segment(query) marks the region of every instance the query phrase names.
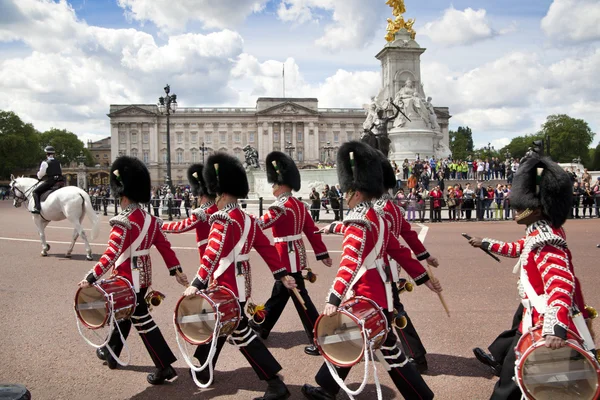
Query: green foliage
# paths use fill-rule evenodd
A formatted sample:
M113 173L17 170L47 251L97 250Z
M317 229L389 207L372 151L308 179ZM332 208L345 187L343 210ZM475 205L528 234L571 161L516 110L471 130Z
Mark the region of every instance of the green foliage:
M507 150L509 153L510 151L511 157L519 159L523 157L531 146L534 141L543 137L539 134L535 134L531 135L519 136L513 138L509 144L500 150L500 154L505 154Z
M453 159L458 160L463 160L467 159L468 155L473 154L474 147L471 128L467 127L461 127L458 127L457 131L449 131L449 146L452 153Z
M594 151L593 157L590 157L591 161L589 169L593 171L599 171L600 169L600 142L596 147Z
M43 147L50 145L54 147L56 151L55 158L65 167L73 161L77 161L77 158L84 149L84 143L73 133L63 129L52 128L40 135L40 142Z
M585 165L589 164L589 153L588 149L593 140L595 134L584 120L573 118L563 114L558 115L551 115L547 117L547 121L542 125L542 129L538 133L541 137L550 139L550 154L553 159L558 162L570 162L574 159L580 157L583 164Z
M86 166L91 167L95 166L97 163L94 159L92 154L90 150L88 148L84 148L83 151L83 155L84 155L86 159L84 163Z
M39 134L35 129L32 124L26 124L13 112L0 110L0 178L6 179L10 177L10 174L18 170L35 167L45 158L39 145Z

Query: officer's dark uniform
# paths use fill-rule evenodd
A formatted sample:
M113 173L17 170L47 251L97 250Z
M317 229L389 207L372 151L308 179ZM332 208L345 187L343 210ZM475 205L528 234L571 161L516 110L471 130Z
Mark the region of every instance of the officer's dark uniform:
M59 181L63 180L62 173L62 169L59 161L58 161L53 158L55 151L53 147L47 145L45 151L50 158L45 161L47 164L47 168L44 176L40 178L43 181L37 186L33 192L33 197L35 204L34 210L31 212L39 214L41 209L40 200L40 196L55 185Z

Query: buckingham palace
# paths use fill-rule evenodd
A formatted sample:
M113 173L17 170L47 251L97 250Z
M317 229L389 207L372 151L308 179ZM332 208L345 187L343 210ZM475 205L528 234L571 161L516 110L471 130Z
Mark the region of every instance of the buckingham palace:
M244 160L243 149L247 144L257 149L262 161L270 151L278 150L290 153L300 168L310 168L322 163L334 161L339 147L345 141L359 139L363 130L362 125L365 119L365 111L361 108L319 108L317 98L258 98L255 108L226 107L218 108L192 107L179 107L170 117L170 127L172 178L174 184L187 184L186 171L190 163L201 162L212 152L223 151L236 155L240 160ZM166 116L160 113L156 104L130 104L126 105L111 105L109 115L111 126L111 157L113 161L118 155L128 155L140 158L148 165L153 182L163 181L166 174L167 150L167 133ZM440 129L448 131L447 119L441 115Z

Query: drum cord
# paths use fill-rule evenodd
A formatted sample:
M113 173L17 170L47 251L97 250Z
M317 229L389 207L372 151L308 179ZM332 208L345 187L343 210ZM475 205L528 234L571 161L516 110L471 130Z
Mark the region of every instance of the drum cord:
M79 317L76 310L74 309L75 314L76 318L77 326L79 333L84 340L91 346L95 348L100 348L105 347L110 353L118 364L122 366L128 366L131 358L131 354L129 348L118 324L115 320L114 313L113 304L113 293L108 294L109 300L110 310L110 318L109 320L110 328L106 338L102 344L98 345L94 343L85 336L82 331L80 322ZM120 335L121 340L127 352L128 357L126 362L121 361L115 354L108 344L114 330L115 324Z
M375 375L374 379L376 384L378 400L382 400L382 394L380 384L377 375L377 368L375 364L375 359L372 346L369 346L367 335L363 334L364 340L363 344L365 360L365 364L363 380L359 388L353 391L345 385L344 381L340 378L334 365L330 361L325 358L325 362L332 377L339 387L344 390L351 400L355 400L353 396L359 395L364 389L368 380L368 372L369 358L371 358ZM364 324L362 320L360 323L362 329L360 330L364 331Z
M220 321L219 304L216 304L216 308L215 312L216 316L215 325L213 332L209 353L206 361L202 366L198 367L195 366L181 342L179 331L177 327L176 314L174 316L174 324L176 335L176 340L180 351L184 360L193 372L192 375L194 381L199 388L207 388L212 384L214 376L212 361L216 352L218 338L220 331ZM209 371L209 380L205 385L198 381L195 372L204 371L208 365Z

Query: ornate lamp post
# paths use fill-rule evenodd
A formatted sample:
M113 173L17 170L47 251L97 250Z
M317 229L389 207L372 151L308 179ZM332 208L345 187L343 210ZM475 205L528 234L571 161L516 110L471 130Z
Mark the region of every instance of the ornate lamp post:
M177 102L177 98L176 94L170 94L170 87L168 84L164 87L164 91L166 95L165 97L159 97L158 106L160 113L166 115L167 123L167 172L165 182L173 193L173 188L171 176L171 164L170 141L170 115L176 111L178 105Z
M86 158L81 150L80 155L76 158L78 163L77 182L77 186L87 191L86 172L85 162Z
M293 160L293 156L292 154L295 149L291 142L286 142L285 151L286 149L291 159L292 158Z
M202 162L204 165L205 161L205 151L209 150L207 149L209 148L205 147L205 143L203 140L202 145L200 149L202 152Z
M507 150L505 154L507 160L510 160L511 156L511 153Z
M326 162L328 162L330 159L330 151L333 150L334 147L332 146L331 145L329 141L328 141L326 146L323 146L323 151L324 149L327 153L327 158Z

